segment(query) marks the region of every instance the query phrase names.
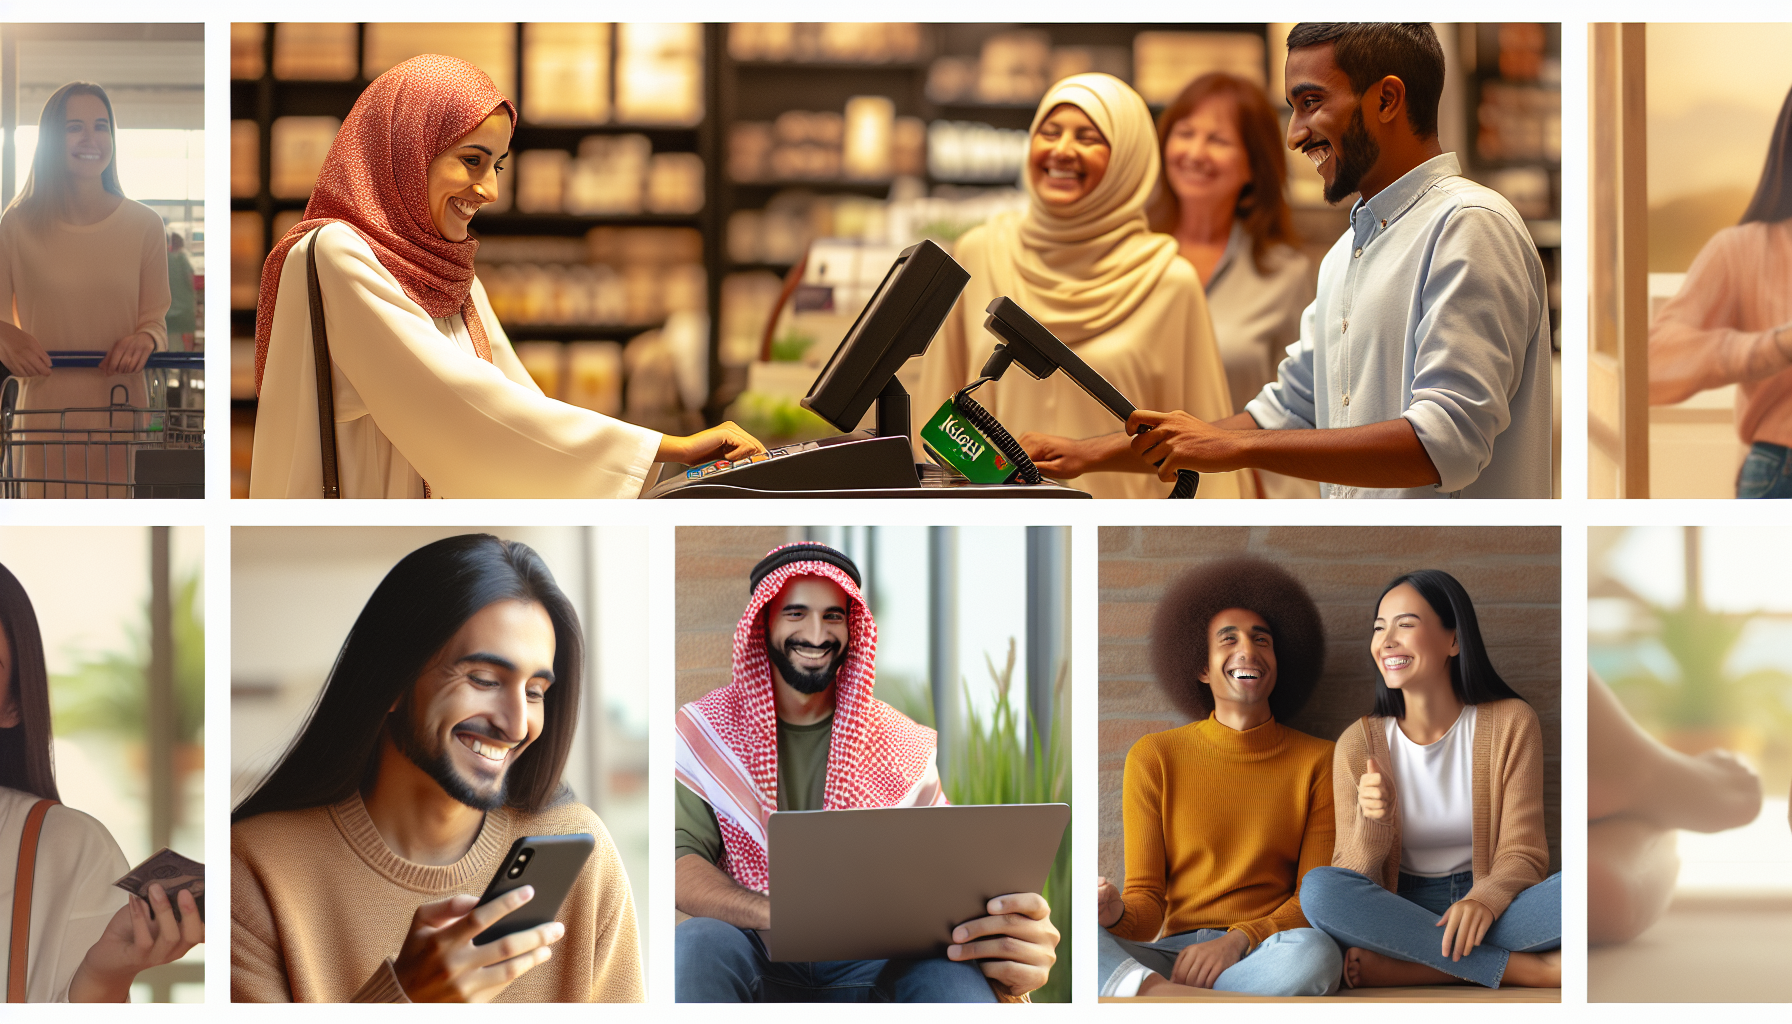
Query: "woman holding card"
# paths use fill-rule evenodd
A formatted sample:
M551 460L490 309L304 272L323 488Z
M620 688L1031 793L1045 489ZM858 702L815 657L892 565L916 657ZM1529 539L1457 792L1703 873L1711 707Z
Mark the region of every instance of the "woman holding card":
M1395 578L1381 594L1372 629L1371 652L1380 674L1373 713L1350 726L1336 743L1333 772L1337 828L1332 867L1315 868L1304 877L1299 898L1306 919L1345 947L1345 983L1354 987L1453 984L1560 987L1560 873L1549 875L1543 800L1543 743L1537 715L1499 676L1488 657L1472 603L1458 580L1439 570L1421 570Z
M28 901L28 929L0 928L8 1001L128 1002L132 982L141 971L178 959L204 939L204 925L193 895L183 889L172 902L158 883L148 886L148 902L113 886L130 868L116 841L96 819L60 804L53 772L47 672L38 624L30 599L15 576L0 565L0 733L0 906L6 907L5 921L12 922L22 900Z

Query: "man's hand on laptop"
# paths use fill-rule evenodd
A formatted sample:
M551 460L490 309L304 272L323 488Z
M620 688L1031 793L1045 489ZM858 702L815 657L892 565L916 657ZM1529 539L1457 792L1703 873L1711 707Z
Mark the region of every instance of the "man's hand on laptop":
M1098 923L1104 928L1111 928L1119 922L1124 912L1124 905L1120 890L1105 877L1099 877L1098 882Z
M1239 931L1229 931L1220 938L1191 945L1181 950L1173 967L1171 979L1172 983L1206 989L1212 989L1220 974L1243 958L1250 944L1248 936Z
M947 952L948 958L956 961L979 960L982 973L1010 995L1020 996L1041 987L1049 977L1060 935L1049 919L1050 908L1042 896L1034 893L1004 895L990 900L986 906L989 916L965 922L955 928Z
M459 895L421 905L414 914L412 926L394 965L394 974L411 1002L488 1002L501 993L509 983L552 956L548 946L565 935L565 926L555 921L481 945L473 945L474 937L530 900L534 894L533 886L522 886L481 907L475 896Z

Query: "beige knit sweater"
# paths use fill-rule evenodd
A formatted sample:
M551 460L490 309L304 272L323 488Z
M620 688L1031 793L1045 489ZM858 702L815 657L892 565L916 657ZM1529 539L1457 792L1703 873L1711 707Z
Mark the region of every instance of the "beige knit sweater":
M637 923L629 884L616 848L599 818L587 807L571 802L534 813L503 809L488 813L478 838L459 862L441 867L403 861L384 844L358 794L336 805L258 815L231 827L231 989L234 1002L280 1002L407 1001L392 968L418 905L458 893L481 894L516 837L592 832L596 847L556 918L568 929L553 947L553 957L512 983L497 999L506 1002L591 1001L644 1001Z
M1478 704L1473 754L1473 884L1466 897L1486 905L1497 918L1520 892L1547 877L1549 860L1544 821L1542 735L1536 714L1527 703L1516 698ZM1399 794L1394 792L1395 813L1388 820L1365 819L1358 804L1357 785L1371 756L1382 766L1392 766L1382 718L1368 715L1347 728L1336 744L1333 778L1337 828L1332 865L1359 872L1390 891L1396 891L1401 857ZM1391 768L1383 767L1383 786L1393 788Z

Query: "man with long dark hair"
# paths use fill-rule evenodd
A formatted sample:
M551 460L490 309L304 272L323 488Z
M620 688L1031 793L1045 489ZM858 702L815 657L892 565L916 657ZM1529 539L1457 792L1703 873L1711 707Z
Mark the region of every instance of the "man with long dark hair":
M1313 163L1334 205L1355 194L1349 226L1321 263L1316 301L1302 315L1300 336L1270 384L1237 415L1211 424L1182 412L1137 411L1129 420L1131 449L1111 446L1116 461L1172 479L1177 468L1211 472L1256 468L1322 482L1324 497L1549 497L1553 491L1550 327L1544 268L1525 223L1504 197L1461 176L1459 160L1438 143L1438 112L1445 74L1444 52L1429 24L1301 23L1287 36L1286 89L1292 112L1286 143Z
M575 611L538 555L528 546L483 534L440 540L407 555L383 579L356 621L306 725L274 769L232 815L232 995L238 1001L637 1001L643 996L635 913L624 868L604 826L560 781L575 731L583 666L581 631ZM528 885L476 909L477 899L517 837L591 832L597 844L555 921L477 946L474 937L533 897Z
M773 963L757 931L770 928L769 871L766 833L770 812L946 804L935 760L935 733L872 697L877 630L859 588L860 572L848 557L827 545L800 542L773 549L750 573L750 600L735 632L732 682L679 710L677 725L677 907L692 917L678 925L676 982L679 1002L812 1001L972 1002L1019 998L1047 981L1059 938L1040 894L1007 894L988 901L988 916L959 924L945 959Z
M1286 727L1316 685L1324 660L1324 634L1318 611L1304 587L1287 570L1252 555L1211 560L1184 575L1161 599L1152 628L1152 665L1166 696L1193 723L1140 738L1127 754L1123 790L1127 876L1123 891L1104 878L1098 880L1101 996L1198 994L1187 989L1207 989L1265 996L1316 996L1336 991L1343 964L1338 948L1304 919L1297 891L1304 874L1331 861L1334 829L1331 772L1332 744Z

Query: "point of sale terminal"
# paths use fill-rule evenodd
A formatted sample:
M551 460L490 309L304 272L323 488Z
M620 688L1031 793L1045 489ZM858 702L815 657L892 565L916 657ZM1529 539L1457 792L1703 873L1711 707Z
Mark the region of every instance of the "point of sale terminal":
M905 362L924 353L971 276L936 243L924 240L902 251L800 404L844 432L837 436L772 450L743 460L714 462L691 468L648 489L645 498L754 498L838 497L917 498L1087 498L1087 493L1043 478L1005 428L970 397L978 386L999 379L1012 362L1039 380L1061 370L1124 423L1135 407L1123 395L1009 297L999 297L990 304L985 325L1000 341L975 382L960 390L924 423L920 437L931 462L917 465L912 452L910 397L895 376ZM1197 476L1185 471L1172 497L1192 496ZM855 428L875 403L875 426L864 431Z

